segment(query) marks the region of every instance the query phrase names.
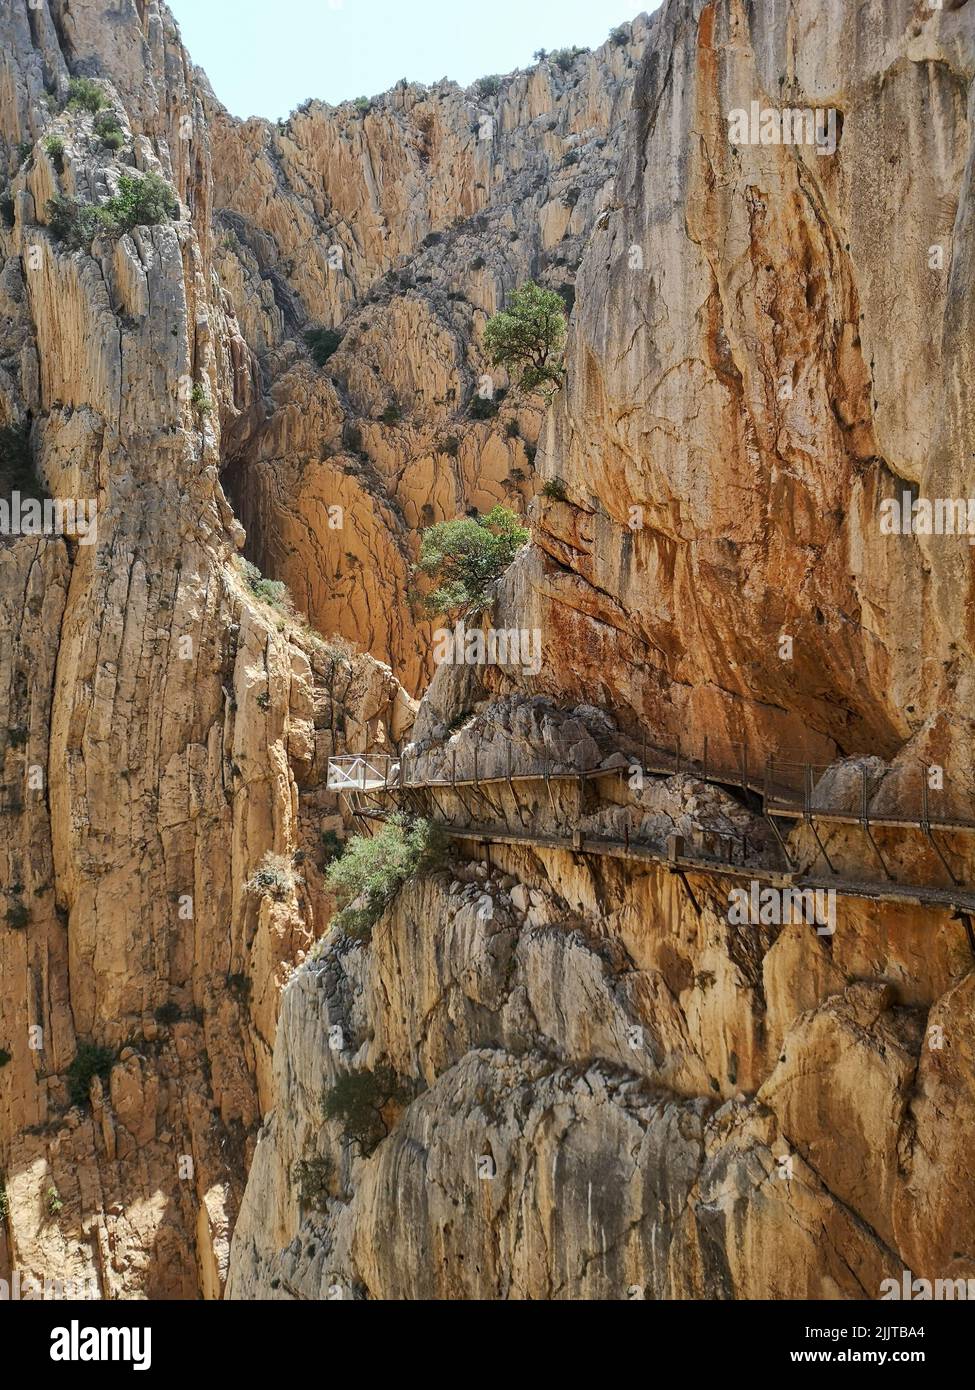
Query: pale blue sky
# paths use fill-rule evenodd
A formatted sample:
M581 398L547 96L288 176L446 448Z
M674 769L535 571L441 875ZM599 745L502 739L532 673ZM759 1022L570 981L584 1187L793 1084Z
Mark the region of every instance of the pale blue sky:
M168 0L192 59L205 70L218 98L237 116L283 117L308 97L335 104L360 95L372 96L388 89L403 77L428 84L446 76L466 87L478 77L530 66L534 50L576 46L592 48L602 43L615 25L657 8L659 0L514 0L285 0Z

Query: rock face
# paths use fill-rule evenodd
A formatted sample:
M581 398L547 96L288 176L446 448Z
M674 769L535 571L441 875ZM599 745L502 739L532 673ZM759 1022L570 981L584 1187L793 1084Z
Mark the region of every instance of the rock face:
M218 1295L256 1123L269 1100L269 1068L280 984L328 919L320 876L323 765L333 750L403 736L413 712L392 674L366 656L349 659L257 600L235 559L244 535L219 486L223 434L251 410L257 371L214 270L210 252L209 144L173 25L161 6L123 7L111 51L104 4L29 8L18 0L3 16L3 129L8 149L23 141L2 232L0 406L6 423L28 425L36 471L51 496L95 501L97 543L46 535L0 538L0 688L4 701L0 927L0 1175L5 1193L0 1275L91 1279L103 1297ZM171 178L182 205L180 218L71 254L44 225L46 200L59 190L87 195L114 188L126 164ZM62 110L70 61L75 72L95 71L125 133L118 161L100 144L89 112ZM275 893L248 886L268 852L311 867ZM98 1077L71 1071L90 1046L105 1050ZM199 410L181 383L198 383L211 408ZM184 119L194 129L191 143L177 136Z
M791 6L666 3L656 17L639 76L611 212L594 230L580 269L567 385L544 429L538 463L567 483L568 503L543 500L537 520L538 564L526 570L520 620L531 605L547 641L542 687L622 708L657 729L701 729L827 762L835 751L877 753L944 764L970 797L971 549L964 536L883 534L880 505L908 489L926 499L968 498L973 424L969 392L974 241L966 194L974 148L968 108L975 30L969 5L949 12L902 0L886 5L801 3ZM837 111L835 155L809 146L731 144L728 114L753 102ZM781 658L781 636L792 637L791 657Z
M269 419L230 467L230 491L250 537L248 555L289 584L319 629L348 636L393 666L409 689L418 691L431 675L431 626L410 603L410 571L421 526L502 501L520 510L532 493L533 461L542 416L536 405L504 401L507 377L489 371L478 345L480 329L529 275L573 300L576 271L594 221L604 213L619 160L623 118L649 26L640 18L600 49L559 66L555 61L464 92L448 81L430 89L401 84L362 110L307 103L276 129L261 121L235 122L216 110L212 119L222 280L231 290L243 330L275 388ZM342 341L321 372L309 364L301 333L309 324L336 329ZM327 524L327 508L341 507L341 524Z
M401 85L362 109L309 103L278 128L223 112L159 0L9 0L0 19L0 128L8 180L0 205L0 424L6 451L22 436L48 494L97 502L97 537L0 536L0 757L0 1276L89 1277L103 1297L875 1298L885 1277L974 1278L975 1210L964 1175L973 1119L972 930L964 914L841 897L832 934L808 925L733 925L719 877L548 849L457 842L447 865L408 884L365 941L331 931L321 869L343 815L323 783L331 752L404 748L415 768L442 772L475 748L496 776L516 754L620 771L618 782L440 800L464 830L489 817L649 837L748 836L756 856L776 854L753 802L686 773L625 788L647 731L815 762L818 797L893 811L920 788L920 760L943 768L949 805L971 804L970 550L964 536L885 533L879 504L890 497L965 498L971 489L971 123L975 9L964 3L669 0L597 49L462 91ZM500 500L529 512L534 536L498 587L492 622L538 635L538 662L433 669L430 625L412 607L410 569L422 525ZM529 274L573 303L565 387L549 412L503 395L478 346L482 324ZM58 193L104 204L131 171L160 173L179 199L179 215L73 252L52 230L47 201ZM837 150L730 142L729 114L754 102L834 110ZM356 1141L322 1103L350 1072L378 1087L375 1134ZM892 869L943 882L936 849L892 830L878 837ZM846 825L822 834L844 876L876 876L862 834ZM121 133L108 145L68 82L95 78ZM273 580L286 580L308 625L240 559L242 548ZM805 869L822 851L802 826L789 844ZM942 843L957 875L969 870L965 836Z
M542 428L537 462L567 496L537 499L533 541L500 585L492 623L540 633L539 670L439 668L421 706L411 758L442 770L469 733L503 769L506 743L587 759L604 751L592 724L564 732L579 704L611 712L618 747L642 734L702 736L825 765L838 755L869 755L831 771L817 794L853 799L864 776L871 805L892 807L918 791L918 759L944 767L950 796L969 806L970 558L965 536L885 534L879 504L908 486L927 498L967 497L970 489L970 96L975 15L909 4L750 6L735 0L670 0L653 19L633 91L616 184L579 267L565 388ZM718 880L691 874L693 901L671 874L556 851L492 846L490 861L453 867L406 890L364 944L337 935L286 990L275 1055L277 1102L262 1131L232 1248L231 1297L878 1298L885 1277L971 1278L975 1210L952 1165L972 1121L971 936L963 916L840 898L832 935L804 925L734 927ZM837 151L730 143L728 114L753 102L835 109ZM384 1135L370 1153L322 1109L338 1078L387 1066L401 1078L400 1099L382 1108ZM825 837L844 872L875 876L863 839L842 828ZM900 831L897 855L942 882L933 853ZM325 1175L313 1201L296 1176L303 1161ZM951 850L956 871L971 859L961 838ZM544 801L526 808L526 822L544 821Z
M959 1074L971 1049L971 952L961 923L844 906L834 938L818 937L809 925L778 929L728 926L726 901L707 877L694 878L699 916L673 877L659 871L636 874L564 854L492 849L492 868L474 866L465 883L441 874L407 889L366 945L338 938L285 991L275 1055L278 1104L261 1133L233 1243L229 1296L305 1298L871 1298L906 1266L922 1276L973 1277L964 1237L975 1231L975 1209L956 1181L943 1202L938 1153L954 1153L974 1115L971 1076ZM343 1072L373 1070L383 1061L411 1080L417 1095L402 1113L386 1113L390 1133L368 1157L344 1140L339 1121L323 1122L322 1099ZM303 1200L294 1166L302 1161L323 1164L329 1183L313 1209Z

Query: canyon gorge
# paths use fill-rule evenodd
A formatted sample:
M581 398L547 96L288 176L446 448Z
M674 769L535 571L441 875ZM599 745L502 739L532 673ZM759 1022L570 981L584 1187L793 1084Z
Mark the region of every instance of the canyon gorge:
M975 463L975 87L975 4L953 0L667 0L590 50L563 50L464 90L447 79L332 106L313 96L282 122L235 118L221 105L161 0L0 0L0 425L9 457L21 440L45 497L97 500L97 537L0 534L0 1274L85 1281L102 1299L876 1299L886 1278L975 1279L975 1202L964 1153L975 1122L975 937L965 889L973 878L973 552L967 536L881 527L885 502L969 497ZM424 803L453 828L446 861L406 882L367 933L343 930L325 874L335 850L364 828L353 799L329 787L329 761L355 753L442 784ZM441 663L415 574L424 528L500 505L522 516L531 536L491 591L493 628L538 634L537 662ZM484 328L527 280L560 294L568 319L564 380L551 399L519 392L485 354ZM733 922L726 873L682 863L680 846L711 837L743 844L741 867L841 885L829 931L807 921ZM72 247L51 207L115 206L133 175L157 175L173 195L172 215ZM754 104L834 113L835 146L731 141L729 114ZM393 1076L373 1143L357 1142L322 1103L347 1075ZM818 781L790 821L768 817L769 769L810 767ZM659 845L660 858L589 853L574 835ZM677 751L672 772L647 771L648 745ZM709 778L707 757L756 772ZM490 785L458 791L458 765ZM489 844L485 823L520 829Z

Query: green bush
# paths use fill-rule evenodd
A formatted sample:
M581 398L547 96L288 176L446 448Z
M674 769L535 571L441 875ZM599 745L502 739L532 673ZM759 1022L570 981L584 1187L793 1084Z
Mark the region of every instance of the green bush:
M211 401L205 386L201 383L197 382L193 386L190 398L190 402L193 408L204 415L210 415L212 407Z
M441 864L445 856L445 841L441 831L432 822L397 811L371 836L353 835L346 843L342 854L328 866L325 876L326 885L339 901L340 910L332 919L332 926L356 936L366 936L402 884L419 873L431 871Z
M342 338L340 333L333 329L322 328L307 331L304 336L305 341L310 350L314 361L319 367L323 367L328 360L340 345Z
M16 218L14 199L8 188L0 195L0 218L5 226L9 229L14 227Z
M84 1043L79 1046L77 1054L67 1070L70 1103L75 1106L84 1106L89 1102L91 1082L98 1075L106 1084L116 1059L114 1049L90 1043Z
M363 115L367 114L370 109L372 104L370 98L363 96L355 98L352 104L357 112Z
M499 76L493 75L480 78L476 85L478 96L485 97L496 95L500 90L501 86L501 80Z
M624 46L629 41L630 33L628 26L624 25L619 25L610 31L609 38L612 43L616 46Z
M574 65L577 58L589 50L576 46L555 50L550 56L552 62L564 73L568 72Z
M182 1012L179 1006L172 1001L168 1001L157 1008L154 1013L156 1021L166 1026L169 1026L179 1021L182 1016Z
M568 330L564 302L558 294L529 281L513 293L508 307L490 319L484 333L485 350L491 363L506 370L519 392L551 395L562 385L562 352Z
M113 110L105 110L96 115L94 123L94 130L103 145L114 150L121 149L125 143L125 137L124 130L118 117Z
M396 403L392 401L384 410L380 418L384 424L391 426L400 422L402 418L402 411L400 406Z
M0 1047L0 1068L9 1064L12 1059L12 1054L4 1048Z
M115 240L138 226L158 224L179 214L179 204L170 186L156 173L141 175L122 175L119 181L119 192L99 207L76 198L60 194L48 200L47 208L48 223L53 235L71 250L89 250L96 234L101 233Z
M30 158L33 152L33 144L29 141L24 141L17 144L17 161L18 167L23 166Z
M542 495L553 500L564 501L567 499L567 487L564 481L557 476L546 481L541 488Z
M438 523L423 532L417 570L439 581L438 586L425 600L429 611L441 613L458 609L467 614L474 614L483 610L488 588L502 573L530 535L513 512L499 505L482 517L465 517Z
M0 1180L0 1224L4 1223L7 1219L9 1215L9 1198L3 1180Z
M334 1167L331 1157L321 1156L309 1160L299 1159L293 1165L292 1174L302 1205L315 1211L324 1213L327 1209Z
M475 394L472 398L468 408L468 415L471 419L483 421L496 417L500 407L500 400L498 396L488 397Z
M49 1215L53 1218L57 1217L64 1207L64 1203L56 1187L52 1185L47 1192L47 1203Z
M295 620L295 609L287 585L282 581L276 581L263 577L259 569L250 562L240 559L238 563L247 586L255 597L273 608L288 620Z
M51 135L45 138L43 145L45 151L51 159L58 173L63 172L63 159L65 148L64 140L59 135Z
M333 829L321 831L321 838L323 861L326 866L339 857L343 849L343 841Z
M119 180L119 192L98 209L98 216L104 223L109 235L117 238L139 226L155 225L170 219L178 219L179 203L170 185L158 174L150 172L142 175L122 175Z
M354 940L367 943L371 940L372 930L382 915L384 909L381 904L373 907L355 908L350 905L336 912L329 921L329 930L342 934ZM312 957L316 958L325 948L328 943L328 937L322 936L312 949Z
M73 109L83 109L93 113L99 112L106 104L106 98L100 84L92 79L82 77L70 79L68 91L68 106Z
M49 228L55 238L72 251L89 250L100 225L98 211L94 205L72 196L59 194L48 200L46 211Z
M412 1097L412 1089L398 1077L392 1067L382 1063L376 1069L345 1073L324 1093L323 1108L326 1119L340 1120L345 1138L358 1143L364 1155L370 1154L389 1131L383 1112L387 1104L406 1104Z

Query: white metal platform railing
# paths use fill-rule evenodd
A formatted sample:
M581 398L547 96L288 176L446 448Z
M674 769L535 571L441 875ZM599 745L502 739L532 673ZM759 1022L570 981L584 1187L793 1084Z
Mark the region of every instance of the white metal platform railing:
M327 787L329 791L344 792L376 790L399 785L400 760L387 754L371 754L367 755L342 755L329 758L328 764Z

